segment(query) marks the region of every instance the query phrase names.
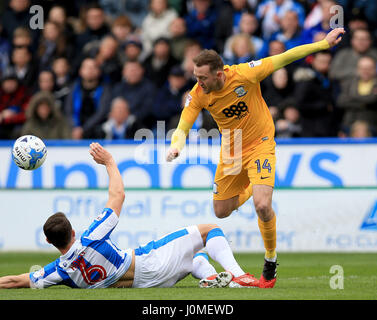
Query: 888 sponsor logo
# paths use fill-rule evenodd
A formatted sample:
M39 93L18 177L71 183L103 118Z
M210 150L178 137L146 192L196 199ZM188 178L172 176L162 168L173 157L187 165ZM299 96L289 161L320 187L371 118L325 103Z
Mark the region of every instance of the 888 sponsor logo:
M223 109L222 112L227 118L231 118L231 117L235 116L239 119L240 119L247 115L248 111L248 107L245 102L241 101L236 104L238 105L232 105L227 108Z

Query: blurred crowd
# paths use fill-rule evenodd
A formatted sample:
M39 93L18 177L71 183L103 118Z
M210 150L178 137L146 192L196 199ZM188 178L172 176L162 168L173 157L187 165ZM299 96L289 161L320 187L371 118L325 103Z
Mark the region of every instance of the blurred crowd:
M293 47L323 39L331 27L340 5L344 16L334 22L344 22L346 33L340 45L328 51L319 52L275 72L261 83L262 93L276 124L276 137L366 137L377 136L377 76L376 71L377 1L373 0L181 0L65 0L57 1L7 0L0 3L0 139L13 139L20 135L32 134L44 139L130 139L140 127L156 131L156 121L163 121L166 132L177 125L185 96L195 83L192 59L204 48L215 49L229 65L246 62L281 53ZM211 129L217 127L207 111L203 110L194 125L194 129ZM38 4L43 10L43 19L36 20L38 12L29 8ZM31 19L44 27L39 29L30 23Z

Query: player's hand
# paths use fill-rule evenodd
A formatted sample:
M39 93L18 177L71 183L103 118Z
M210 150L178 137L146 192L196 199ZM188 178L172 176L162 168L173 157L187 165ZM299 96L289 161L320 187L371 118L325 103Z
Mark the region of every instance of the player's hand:
M179 152L178 149L174 148L170 148L167 153L166 157L166 161L169 162L170 162L179 156Z
M339 43L342 39L342 38L340 35L344 34L345 32L344 28L335 28L327 34L325 38L331 47L333 47Z
M89 152L92 156L95 162L99 164L107 165L113 163L114 161L112 155L104 148L98 143L91 143Z

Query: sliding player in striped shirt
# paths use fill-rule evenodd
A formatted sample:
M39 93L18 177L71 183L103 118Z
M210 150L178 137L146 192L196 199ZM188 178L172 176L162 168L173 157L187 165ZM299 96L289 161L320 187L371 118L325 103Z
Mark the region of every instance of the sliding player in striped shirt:
M63 213L56 213L48 218L43 228L47 241L56 247L62 255L56 260L35 272L12 276L0 277L0 288L45 288L55 285L64 285L75 288L133 287L137 288L156 287L170 287L191 273L194 277L201 279L198 286L205 287L258 287L259 282L251 275L243 271L236 261L222 230L216 224L199 224L180 229L146 245L133 250L129 249L123 250L118 248L110 239L111 233L117 225L125 197L123 181L117 166L111 154L98 143L91 143L89 152L97 163L105 166L109 177L109 197L104 210L93 222L80 238L76 240L75 233L69 221ZM218 274L213 266L209 263L207 255L201 251L205 246L209 256L216 261L226 270Z

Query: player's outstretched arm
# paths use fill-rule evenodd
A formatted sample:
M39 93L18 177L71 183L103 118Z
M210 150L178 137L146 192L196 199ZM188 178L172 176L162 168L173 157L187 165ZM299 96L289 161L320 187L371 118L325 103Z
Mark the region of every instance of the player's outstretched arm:
M0 277L0 289L6 289L25 288L29 288L30 286L29 273L25 273L23 274Z
M111 208L119 217L123 204L125 197L124 186L122 178L116 163L111 154L104 148L98 143L91 143L89 152L92 156L95 162L99 164L105 165L109 178L109 198L106 207Z
M177 127L172 136L171 141L171 145L167 153L166 158L167 161L170 162L179 156L180 152L183 148L185 144L186 140L186 138L193 124L183 119L182 115L181 118Z
M281 54L276 55L269 57L272 61L274 71L275 71L295 61L303 58L309 55L322 50L326 50L336 45L343 39L339 36L345 33L344 28L335 28L327 34L327 36L323 40L309 44L298 46L291 49Z

